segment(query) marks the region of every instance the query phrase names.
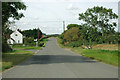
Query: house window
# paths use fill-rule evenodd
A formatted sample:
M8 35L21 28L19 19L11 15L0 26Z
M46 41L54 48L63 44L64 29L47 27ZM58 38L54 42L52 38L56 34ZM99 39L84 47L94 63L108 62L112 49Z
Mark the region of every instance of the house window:
M20 43L19 39L18 42L19 43Z
M15 36L18 36L16 33Z

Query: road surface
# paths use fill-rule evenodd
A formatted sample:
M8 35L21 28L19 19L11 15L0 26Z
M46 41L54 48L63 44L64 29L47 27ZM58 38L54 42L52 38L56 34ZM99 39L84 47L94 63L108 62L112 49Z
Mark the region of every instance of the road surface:
M106 64L93 60L83 57L82 56L78 54L65 49L61 48L57 45L57 41L56 38L50 38L50 39L47 43L45 48L36 53L33 56L22 63L4 72L3 73L3 78L118 78L118 68L110 65Z

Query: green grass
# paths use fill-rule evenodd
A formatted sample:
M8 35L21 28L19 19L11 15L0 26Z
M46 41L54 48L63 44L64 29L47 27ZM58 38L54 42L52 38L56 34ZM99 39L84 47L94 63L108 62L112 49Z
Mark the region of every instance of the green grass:
M62 44L61 43L61 39L57 38L59 46L63 48L68 48L74 52L81 54L83 56L93 59L95 59L102 62L116 66L118 66L118 57L120 57L118 53L120 53L120 51L116 50L108 50L94 49L84 49L77 47L79 48L75 47L77 48L67 47Z
M48 41L48 39L46 38L41 41L39 41L45 44L42 46L46 47L45 46Z
M32 51L16 50L15 51L6 53L3 53L2 58L2 71L3 71L12 67L20 63L26 59L34 54Z
M78 53L84 56L89 58L99 60L97 61L105 62L105 63L113 65L118 66L118 52L120 52L120 51L116 51L104 50L100 50L88 49L74 48L70 49L74 52Z
M32 50L38 50L42 49L42 47L30 46L13 46L14 49L18 49L29 50L29 49Z
M3 71L12 67L20 63L29 57L33 55L33 52L29 51L24 51L27 50L38 50L42 49L42 47L30 46L14 45L13 44L13 49L18 49L11 52L3 53L2 58L2 63L1 62L0 65L2 64L2 68L3 69L0 69L1 70ZM44 47L45 46L48 40L49 39L42 39L42 41L40 42L44 43Z

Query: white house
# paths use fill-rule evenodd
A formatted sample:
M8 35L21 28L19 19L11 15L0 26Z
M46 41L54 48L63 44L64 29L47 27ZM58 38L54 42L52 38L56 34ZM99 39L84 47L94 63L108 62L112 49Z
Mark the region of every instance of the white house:
M10 35L10 39L7 40L8 44L23 44L23 35L17 30L16 30Z

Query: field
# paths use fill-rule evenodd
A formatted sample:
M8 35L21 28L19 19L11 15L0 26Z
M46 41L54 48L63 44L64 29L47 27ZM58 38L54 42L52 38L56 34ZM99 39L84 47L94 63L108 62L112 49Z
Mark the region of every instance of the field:
M97 49L106 50L118 50L118 44L99 44L94 46L93 45L93 49Z
M12 67L20 63L26 59L34 54L33 52L29 51L20 50L16 50L11 52L5 53L3 53L2 58L2 71L3 71Z

